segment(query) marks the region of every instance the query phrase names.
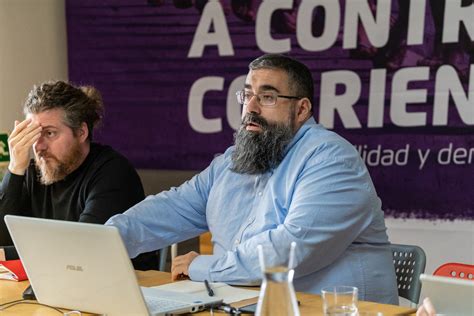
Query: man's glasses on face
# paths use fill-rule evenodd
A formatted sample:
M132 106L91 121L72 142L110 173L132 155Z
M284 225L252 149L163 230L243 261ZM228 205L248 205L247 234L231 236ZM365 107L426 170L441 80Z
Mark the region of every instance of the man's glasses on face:
M303 98L302 97L292 96L280 95L274 91L268 91L255 94L253 92L244 90L236 91L237 100L239 104L243 105L247 105L254 96L256 97L258 102L261 106L268 107L275 107L278 98L294 99L298 100Z

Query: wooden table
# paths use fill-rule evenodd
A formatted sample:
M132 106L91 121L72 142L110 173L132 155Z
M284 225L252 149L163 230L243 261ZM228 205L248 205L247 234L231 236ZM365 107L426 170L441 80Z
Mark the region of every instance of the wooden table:
M385 315L413 315L415 311L409 308L392 305L380 304L371 302L359 301L359 310L362 312L381 312ZM19 282L0 280L0 304L15 300L21 299L21 295L25 288L29 285L28 281ZM297 292L298 299L301 303L300 308L301 315L323 315L322 310L322 298L318 295ZM1 315L32 315L39 316L60 315L59 313L49 308L36 305L25 305L21 304L0 312ZM153 271L137 271L137 275L140 285L145 286L153 286L171 282L170 274L165 272ZM256 298L232 305L241 306L256 302ZM209 315L208 311L192 315ZM82 314L86 316L91 314ZM216 314L219 315L226 315L224 314Z

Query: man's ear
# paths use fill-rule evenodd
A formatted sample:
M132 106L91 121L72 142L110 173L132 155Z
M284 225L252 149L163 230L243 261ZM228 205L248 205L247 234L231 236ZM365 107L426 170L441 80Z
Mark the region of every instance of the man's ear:
M312 104L308 98L304 98L300 100L299 101L298 108L296 118L298 123L304 123L311 115Z
M77 135L80 140L80 142L84 142L87 141L89 132L88 129L87 124L84 122L82 122L80 127L77 132Z

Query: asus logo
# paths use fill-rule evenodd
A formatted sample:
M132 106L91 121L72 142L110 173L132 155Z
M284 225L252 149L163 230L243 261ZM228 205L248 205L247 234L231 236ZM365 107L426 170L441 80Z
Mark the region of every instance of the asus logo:
M74 271L83 272L83 270L82 266L68 265L66 265L66 270Z

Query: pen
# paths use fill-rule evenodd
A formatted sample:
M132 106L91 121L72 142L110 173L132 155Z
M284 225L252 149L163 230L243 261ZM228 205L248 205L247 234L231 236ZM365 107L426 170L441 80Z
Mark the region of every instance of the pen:
M214 292L210 286L209 282L206 280L204 280L204 283L208 293L208 295L212 297L213 295L214 297Z

